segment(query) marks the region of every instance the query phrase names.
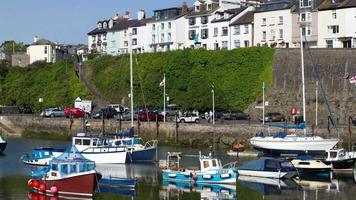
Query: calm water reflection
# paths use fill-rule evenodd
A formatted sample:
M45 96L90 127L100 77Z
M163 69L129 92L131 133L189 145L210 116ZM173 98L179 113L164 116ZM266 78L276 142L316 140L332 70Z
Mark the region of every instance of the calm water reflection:
M270 199L336 199L340 200L347 199L356 199L356 185L354 176L352 174L340 176L334 175L332 179L318 179L312 178L309 180L277 180L262 178L256 178L240 176L237 185L207 185L203 184L193 185L170 182L163 182L158 167L155 163L142 163L138 164L112 165L97 164L97 170L101 172L103 176L134 177L138 178L139 182L135 190L105 188L101 187L94 199L158 199L167 200L178 199L182 200L187 199ZM62 147L68 145L68 142L25 139L15 139L11 138L7 140L9 144L4 154L0 155L0 199L52 199L64 199L42 196L30 193L26 185L28 179L28 175L31 169L22 164L19 159L22 154L29 152L36 146L49 146ZM182 166L198 166L197 156L199 149L194 149L170 147L160 147L158 154L159 159L166 159L166 151L181 151L185 155L191 155L184 158L181 163ZM222 159L223 163L230 162L236 158L225 156L225 152L218 152ZM203 153L207 153L206 149Z

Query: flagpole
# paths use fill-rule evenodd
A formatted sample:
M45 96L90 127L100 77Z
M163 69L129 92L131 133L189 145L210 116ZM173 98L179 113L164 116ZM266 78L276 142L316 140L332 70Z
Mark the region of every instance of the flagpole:
M166 121L166 86L165 82L166 84L165 77L165 72L164 74L164 80L163 78L164 82L164 91L163 98L164 102L163 100L164 106L164 124Z

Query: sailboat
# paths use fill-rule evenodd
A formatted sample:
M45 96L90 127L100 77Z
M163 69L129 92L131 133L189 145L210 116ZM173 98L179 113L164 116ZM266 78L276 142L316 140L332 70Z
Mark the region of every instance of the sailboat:
M315 154L323 153L328 150L332 149L339 141L339 138L326 139L319 136L314 136L308 135L305 125L306 121L306 107L305 92L304 63L303 48L302 27L303 25L301 21L300 34L300 41L301 61L302 81L303 103L303 122L299 127L300 129L304 129L304 135L296 134L287 134L283 132L278 134L274 136L269 136L265 137L262 133L250 139L250 143L252 144L255 149L263 151L267 153L278 154L286 153L287 154L298 154L302 153ZM321 84L321 91L323 94L328 106L329 115L332 116L332 112L325 95ZM332 122L333 126L335 124L333 118L331 117ZM316 74L317 79L321 78ZM289 127L284 127L285 131ZM322 82L319 79L319 83Z

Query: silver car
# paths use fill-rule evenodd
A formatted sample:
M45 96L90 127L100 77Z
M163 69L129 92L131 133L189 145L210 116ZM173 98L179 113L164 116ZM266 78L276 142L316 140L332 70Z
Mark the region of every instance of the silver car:
M41 116L44 117L64 117L64 111L58 108L48 108L41 112Z

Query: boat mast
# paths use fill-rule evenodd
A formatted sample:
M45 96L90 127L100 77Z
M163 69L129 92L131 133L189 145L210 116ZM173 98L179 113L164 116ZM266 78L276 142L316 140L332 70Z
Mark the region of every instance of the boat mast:
M130 59L130 95L131 111L131 127L134 127L133 118L134 120L133 113L133 73L132 64L133 66L132 61L132 34L130 31L129 35L129 39L130 39L129 43Z
M303 46L303 37L302 32L303 34L303 28L305 25L302 21L301 15L301 11L299 14L300 14L299 18L300 24L300 40L301 64L302 82L302 89L303 107L303 121L306 125L306 111L305 88L305 84L304 67L304 63ZM304 129L304 135L306 135L306 129Z

